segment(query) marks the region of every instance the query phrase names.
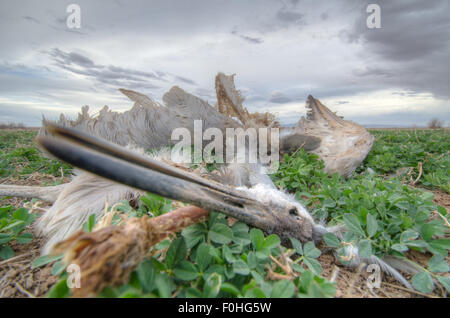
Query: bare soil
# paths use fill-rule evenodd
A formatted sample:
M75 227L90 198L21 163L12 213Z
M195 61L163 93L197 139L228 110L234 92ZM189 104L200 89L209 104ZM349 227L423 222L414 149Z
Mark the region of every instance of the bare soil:
M32 268L32 263L34 259L40 256L41 241L36 237L33 241L27 244L11 244L16 253L14 257L8 260L0 262L0 298L25 298L44 297L50 287L58 281L58 277L51 275L52 263L42 268Z

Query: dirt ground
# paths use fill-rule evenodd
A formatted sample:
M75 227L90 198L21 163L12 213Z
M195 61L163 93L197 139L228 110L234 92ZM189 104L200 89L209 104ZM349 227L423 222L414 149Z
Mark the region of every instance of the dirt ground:
M27 244L12 244L12 247L15 251L15 256L8 260L0 262L0 298L12 298L44 297L51 286L58 281L58 277L51 275L52 263L44 267L32 269L31 265L34 259L40 256L40 249L41 243L39 239L35 239Z
M41 268L32 269L31 265L34 259L39 256L41 242L39 238L35 238L32 242L25 244L13 244L12 247L15 251L15 257L5 261L0 261L0 297L15 297L19 298L34 297L44 297L53 284L57 283L58 277L51 275L51 264ZM399 298L436 297L446 297L445 291L441 288L436 288L433 294L426 295L416 291L410 291L390 277L383 274L381 288L368 289L367 284L368 277L372 274L361 268L353 269L339 266L331 252L326 252L318 258L323 268L323 276L336 282L337 292L336 297L341 298L355 297L360 298ZM0 184L41 185L45 182L53 182L55 177L36 174L26 180L6 179L0 179ZM450 213L450 195L440 190L433 190L435 197L435 203L444 206ZM427 262L431 255L414 252L409 252L409 259L426 266ZM15 197L1 202L4 204L10 204L16 207L21 207L24 201ZM70 180L66 177L60 181L67 182ZM409 279L409 275L404 276Z

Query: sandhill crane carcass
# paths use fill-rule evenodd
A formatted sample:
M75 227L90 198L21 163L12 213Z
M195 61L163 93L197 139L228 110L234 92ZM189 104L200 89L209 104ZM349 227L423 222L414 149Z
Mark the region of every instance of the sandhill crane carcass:
M303 241L318 240L328 231L338 231L342 228L327 228L316 223L305 208L292 197L278 190L262 171L260 165L230 165L219 171L219 176L210 174L211 178L233 186L229 187L205 180L154 162L149 167L147 158L137 159L130 150L134 148L152 149L171 145L171 134L174 128L184 127L193 132L193 119L201 120L203 129L213 127L223 130L227 128L272 127L280 126L272 114L249 113L242 105L243 100L234 86L233 76L219 74L216 78L217 110L207 103L177 87L173 87L163 98L165 106L156 103L144 95L128 90L120 90L136 103L132 109L122 114L116 113L104 108L97 117L90 117L85 107L76 121L71 121L62 116L58 122L59 126L71 127L90 135L101 137L119 145L131 147L127 153L117 147L112 150L97 140L99 149L110 149L108 155L122 154L122 159L132 160L134 166L122 161L120 166L108 166L107 162L118 164L117 160L96 152L84 144L85 140L91 141L88 136L81 136L83 147L67 148L74 140L67 136L77 136L78 132L53 127L47 132L45 124L40 133L40 143L53 154L84 169L125 184L115 183L82 171L68 184L51 189L58 194L53 206L37 222L38 232L47 240L42 253L48 253L55 244L76 232L93 212L100 218L104 211L105 197L111 205L121 200L139 196L143 193L136 188L158 193L167 197L223 212L270 233L275 233L285 240L289 237L295 237ZM324 160L326 171L349 177L366 156L372 146L373 138L363 127L338 117L310 95L307 100L308 116L300 120L295 128L285 129L280 141L281 151L292 151L302 147L317 154ZM65 138L66 143L51 138L52 132ZM21 195L18 189L9 190L9 194ZM44 197L45 189L39 188L39 196ZM30 189L26 189L26 195L30 197ZM158 172L149 172L148 167Z
M244 182L251 186L234 188L199 177L157 161L130 152L125 148L94 138L75 130L49 125L48 128L54 137L39 137L38 141L42 147L57 157L81 168L109 179L180 201L184 201L209 210L216 210L270 233L276 233L285 245L290 237L303 241L320 241L326 233L334 233L340 237L346 229L342 226L327 227L316 223L306 209L293 198L275 188L271 182L254 183L250 180L262 180L258 178L250 178ZM132 220L129 226L119 229L115 226L104 228L91 234L85 234L81 231L56 246L56 251L65 252L65 262L79 264L84 268L82 278L84 287L82 291L77 291L78 295L88 295L93 291L99 291L107 283L118 283L126 281L124 277L141 262L149 247L164 237L168 229L177 230L201 220L207 211L199 209L187 213L183 211L154 219ZM412 287L396 269L389 264L389 256L384 261L376 256L365 258L359 257L357 247L349 247L350 266L364 264L378 264L383 271L392 275L407 287ZM404 269L403 264L394 262L399 268ZM258 175L258 171L250 170L249 173Z
M279 126L274 115L267 113L249 113L242 105L243 99L234 87L234 76L229 76L219 73L216 78L217 109L200 99L174 86L163 98L165 106L158 104L146 96L133 91L121 89L135 104L131 110L121 113L111 111L106 107L95 117L89 116L87 107L83 107L82 112L75 121L69 120L62 114L57 125L75 128L91 135L103 138L116 144L145 150L169 146L173 143L170 136L175 128L184 127L193 133L194 129L194 120L201 120L203 130L213 127L223 131L228 128L271 127ZM52 188L19 188L0 185L0 194L40 198L52 201L53 205L37 222L37 232L45 238L43 253L48 253L53 245L78 230L92 212L100 218L104 211L105 199L111 206L123 199L131 199L138 196L142 193L126 186L100 179L90 174L78 173L68 185L63 185ZM283 128L279 142L281 151L294 151L301 147L317 154L324 160L326 170L331 173L337 172L341 175L348 177L364 159L372 146L373 138L364 128L350 121L345 121L334 114L310 95L307 100L308 118L302 118L295 128ZM233 186L249 185L248 180L242 177L243 173L248 175L249 166L235 165L236 169L228 169L228 173L222 176L221 183L226 181ZM266 175L258 173L259 182L272 183ZM44 137L47 133L44 125L39 134ZM255 172L260 166L252 168ZM256 178L254 173L248 177Z

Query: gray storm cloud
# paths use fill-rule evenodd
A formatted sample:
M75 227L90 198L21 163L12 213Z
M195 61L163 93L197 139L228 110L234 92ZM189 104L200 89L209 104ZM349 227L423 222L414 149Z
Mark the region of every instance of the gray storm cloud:
M158 100L173 85L177 85L215 104L214 77L217 72L236 73L237 87L242 88L247 107L252 110L269 110L278 114L282 122L288 124L296 121L304 112L304 101L310 93L324 101L340 114L364 124L423 125L433 116L450 122L450 81L448 62L450 55L450 2L446 0L420 1L416 0L376 1L381 7L381 29L368 29L366 23L368 1L347 0L328 2L308 0L261 0L237 1L202 0L182 1L169 0L153 1L136 0L128 1L77 1L81 9L81 29L68 29L66 7L74 1L34 1L17 0L0 2L0 39L4 44L0 53L0 121L21 121L29 125L38 125L42 114L56 115L60 112L74 115L81 106L88 104L94 112L107 104L113 109L124 110L132 105L116 90L121 87L137 90Z

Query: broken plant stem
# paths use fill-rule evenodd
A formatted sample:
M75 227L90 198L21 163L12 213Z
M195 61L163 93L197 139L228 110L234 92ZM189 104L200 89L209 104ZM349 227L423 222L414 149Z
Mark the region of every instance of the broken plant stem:
M423 169L423 165L420 161L418 164L419 173L417 178L413 181L412 185L414 185L418 182L422 175Z

